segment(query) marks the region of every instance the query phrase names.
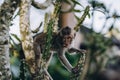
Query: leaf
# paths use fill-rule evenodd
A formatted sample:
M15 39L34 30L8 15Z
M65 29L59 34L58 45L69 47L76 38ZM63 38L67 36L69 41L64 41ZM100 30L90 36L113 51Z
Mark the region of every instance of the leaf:
M12 19L15 19L20 13L20 11L18 11L13 17Z
M13 43L14 44L11 43L14 49L16 49L18 52L21 48L20 45L19 45L16 43L15 42L10 35L10 39Z
M74 12L81 12L81 10L73 9Z
M75 15L75 18L79 21L80 18L79 17Z
M112 30L114 26L112 24L111 27L110 26L109 31L111 31Z
M42 21L39 26L40 27L38 27L34 30L32 30L33 33L37 33L41 27L43 23Z
M90 18L90 13L88 13L88 18Z
M90 7L88 5L85 9L84 13L83 14L79 20L78 23L74 28L75 31L78 31L80 25L82 24L89 12Z
M15 34L11 34L12 36L20 42L21 42L21 41L17 35Z
M84 6L77 1L76 0L72 0L74 3L80 5L82 7Z

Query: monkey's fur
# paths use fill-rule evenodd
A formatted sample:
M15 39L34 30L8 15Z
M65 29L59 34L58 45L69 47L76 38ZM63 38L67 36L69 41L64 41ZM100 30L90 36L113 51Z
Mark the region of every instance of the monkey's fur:
M56 51L60 60L62 63L68 70L69 71L73 73L77 73L78 71L78 69L77 68L73 68L71 64L69 62L65 56L65 52L77 52L75 51L80 52L82 51L75 49L74 48L70 49L68 48L70 47L73 40L75 36L73 32L72 34L71 28L70 28L67 26L63 28L57 33L53 33L51 43L52 44L50 53L51 55L47 61L49 62L46 62L48 66L49 64L49 63L53 54L52 52ZM41 34L37 34L34 38L34 49L36 56L37 61L38 59L38 64L39 62L39 60L43 53L43 51L45 48L46 34L47 33L39 33ZM38 66L40 65L39 63Z

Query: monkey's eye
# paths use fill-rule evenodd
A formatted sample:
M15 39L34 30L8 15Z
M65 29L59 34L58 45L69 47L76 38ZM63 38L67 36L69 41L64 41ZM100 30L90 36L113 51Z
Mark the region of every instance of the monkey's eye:
M71 39L71 37L67 37L67 39Z

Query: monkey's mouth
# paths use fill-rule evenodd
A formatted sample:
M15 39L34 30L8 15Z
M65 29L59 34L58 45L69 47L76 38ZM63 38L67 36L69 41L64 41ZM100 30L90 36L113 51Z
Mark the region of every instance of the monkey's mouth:
M70 45L66 44L63 44L63 47L68 47Z

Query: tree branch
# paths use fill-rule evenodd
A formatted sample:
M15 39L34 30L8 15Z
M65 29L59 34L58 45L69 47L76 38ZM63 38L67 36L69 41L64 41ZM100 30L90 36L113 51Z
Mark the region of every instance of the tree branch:
M25 58L30 69L30 71L32 74L33 76L36 72L36 69L37 67L35 63L35 54L33 50L33 39L31 35L30 24L30 20L29 22L30 18L29 20L30 16L29 14L30 10L31 0L21 0L20 7L20 30L21 36L22 46L25 56Z
M62 1L61 4L61 12L65 13L72 12L73 8L74 10L75 5L72 1L68 0L66 1L68 2Z
M13 15L15 11L18 6L18 4L17 0L4 0L4 2L0 7L0 80L11 80L11 76L10 65L9 50L9 25Z

